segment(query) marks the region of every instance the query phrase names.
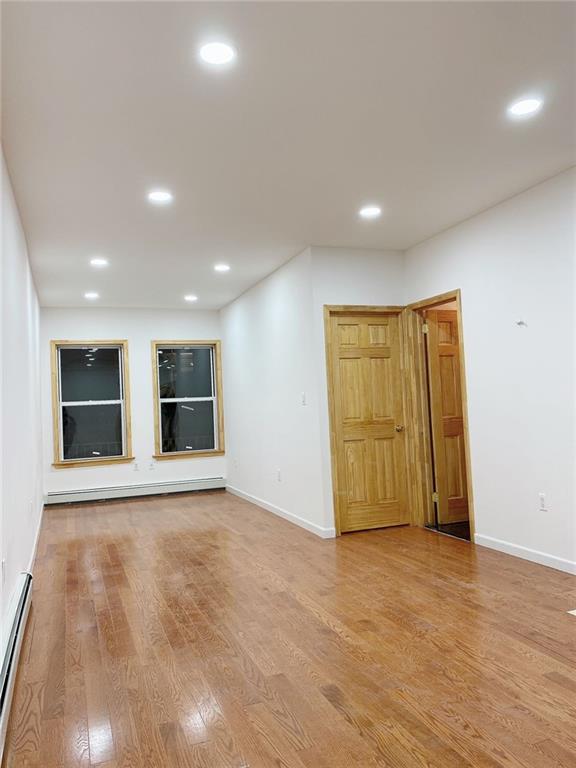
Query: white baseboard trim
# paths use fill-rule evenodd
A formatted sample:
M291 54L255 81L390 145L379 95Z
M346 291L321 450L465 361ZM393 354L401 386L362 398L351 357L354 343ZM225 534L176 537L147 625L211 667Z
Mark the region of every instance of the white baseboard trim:
M34 542L29 561L28 565L27 572L33 575L33 568L35 560L42 523L45 504L42 500L40 511L38 523L35 536Z
M122 498L149 495L153 495L215 489L224 489L227 485L224 477L216 477L181 481L168 481L164 482L117 486L55 492L48 493L46 497L46 504L69 503L76 503L84 501L104 500L116 498Z
M576 561L569 560L518 545L480 534L474 536L475 544L493 549L546 566L572 574L576 574Z
M290 512L232 486L228 485L226 490L235 495L260 507L312 533L324 539L333 538L336 536L335 528L324 528L302 518Z

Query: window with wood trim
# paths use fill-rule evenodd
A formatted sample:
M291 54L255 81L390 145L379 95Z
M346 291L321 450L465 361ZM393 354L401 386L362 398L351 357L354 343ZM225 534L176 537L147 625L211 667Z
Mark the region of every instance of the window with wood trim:
M130 422L127 347L127 341L52 341L53 422L54 436L54 465L61 467L118 462L131 460Z
M220 352L220 343L216 341L155 341L152 345L155 409L155 457L159 459L177 458L224 454L224 444Z

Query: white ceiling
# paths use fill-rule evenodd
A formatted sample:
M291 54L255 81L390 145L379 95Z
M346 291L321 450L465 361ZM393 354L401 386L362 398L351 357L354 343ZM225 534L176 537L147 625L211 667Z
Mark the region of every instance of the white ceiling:
M575 3L367 3L3 2L3 144L30 247L36 281L44 306L82 306L84 290L100 290L102 306L183 307L183 293L199 294L198 308L220 308L308 244L373 248L405 248L575 163ZM198 44L213 37L230 39L238 50L238 66L223 72L208 71L195 60ZM509 122L504 112L510 100L535 92L546 98L543 111L531 121ZM154 184L170 188L176 197L173 207L157 209L146 203L145 193ZM379 202L387 213L377 222L359 221L355 211L366 202ZM87 265L90 257L99 253L111 258L110 269L96 273ZM233 270L223 276L212 271L215 261L228 261Z

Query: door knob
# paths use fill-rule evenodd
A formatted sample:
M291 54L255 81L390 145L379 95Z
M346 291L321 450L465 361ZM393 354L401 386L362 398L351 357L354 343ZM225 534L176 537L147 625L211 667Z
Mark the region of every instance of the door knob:
M396 425L395 427L395 431L398 432L403 432L405 428L404 425Z

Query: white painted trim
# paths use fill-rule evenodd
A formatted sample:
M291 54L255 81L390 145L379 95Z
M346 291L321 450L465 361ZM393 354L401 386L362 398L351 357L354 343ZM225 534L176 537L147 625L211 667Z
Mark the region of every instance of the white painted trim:
M576 562L545 553L491 537L479 534L474 536L475 544L493 549L546 566L572 574L576 574Z
M33 568L36 556L37 549L43 518L44 511L45 505L43 500L41 506L38 523L33 546L30 557L27 569L27 572L33 575Z
M173 481L132 485L117 486L55 492L47 493L46 504L69 503L76 503L84 501L103 500L114 498L122 498L149 495L153 495L214 489L223 489L227 486L224 477L216 477L182 481Z
M122 404L123 400L114 400L98 400L76 401L62 401L60 404L61 407L87 406L102 405L109 405L116 404L114 405Z
M294 524L299 526L320 537L325 539L332 538L336 536L335 528L323 528L290 512L232 486L228 485L226 490L235 495L260 507Z

